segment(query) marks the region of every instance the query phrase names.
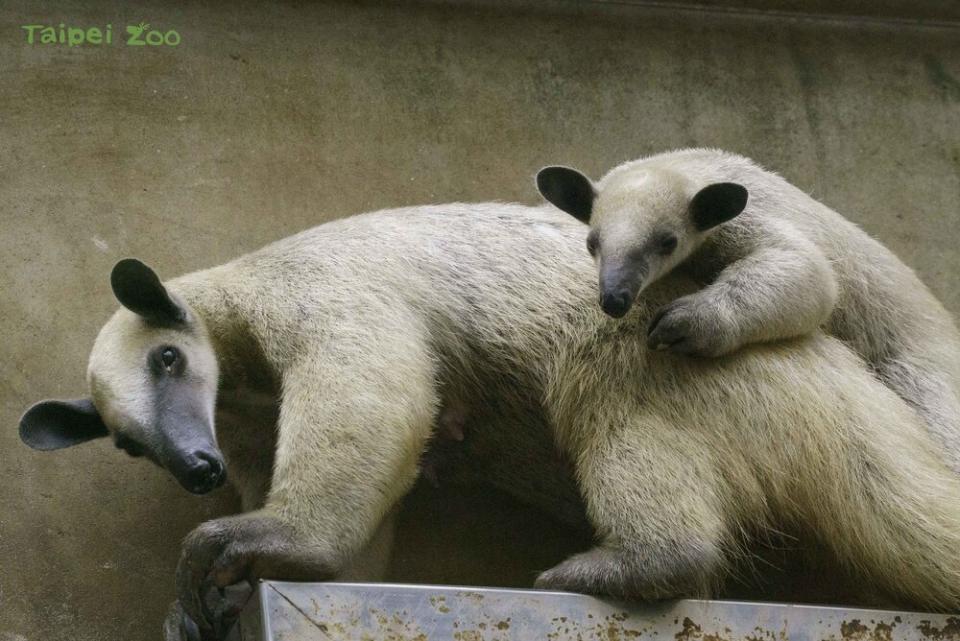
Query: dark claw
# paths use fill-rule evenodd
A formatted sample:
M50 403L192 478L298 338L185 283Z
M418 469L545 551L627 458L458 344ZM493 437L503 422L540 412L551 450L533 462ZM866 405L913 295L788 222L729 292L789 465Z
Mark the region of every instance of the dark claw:
M200 601L204 622L213 628L214 633L217 638L221 638L219 627L219 608L222 598L218 598L223 594L220 588L215 589L209 579L200 587Z
M202 524L185 539L176 575L177 591L183 611L191 617L197 626L203 639L215 641L222 638L229 630L252 591L248 583L244 584L253 575L257 554L266 556L272 551L281 550L285 553L296 549L292 528L273 517L253 517L245 515L220 519ZM325 555L317 554L317 559L311 567L311 575L326 579L330 573Z
M196 623L187 617L184 618L181 624L184 635L187 641L202 641L199 629L196 624Z
M208 596L212 585L207 575L211 562L222 550L223 544L216 532L204 536L206 541L199 545L188 543L177 569L177 592L184 612L191 617L199 629L203 638L211 637L214 633L214 612L208 603ZM191 537L197 536L196 531Z
M164 637L165 641L203 641L203 638L196 623L186 614L179 602L174 602L164 623Z
M647 337L647 345L649 349L659 350L671 348L688 338L685 332L679 327L662 326L661 323L670 310L661 310L655 319L655 324L652 324Z
M669 311L669 307L665 306L658 310L648 325L647 334L648 337L655 331L659 323L663 318L668 311Z
M676 340L668 345L665 349L669 349L674 352L681 354L691 354L696 351L693 345L685 337Z
M218 588L220 598L216 604L214 624L217 639L222 639L226 637L239 617L244 606L249 599L253 592L253 586L247 581L225 588Z

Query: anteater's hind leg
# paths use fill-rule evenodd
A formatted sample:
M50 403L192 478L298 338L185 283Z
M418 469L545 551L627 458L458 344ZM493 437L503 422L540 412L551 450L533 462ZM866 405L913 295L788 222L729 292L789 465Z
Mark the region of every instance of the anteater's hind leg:
M710 455L699 441L657 416L642 415L622 425L597 427L592 441L579 456L576 471L589 516L601 541L597 547L572 557L542 574L536 582L537 587L646 599L662 599L683 596L705 596L710 593L726 564L724 549L730 538L719 497L723 494Z

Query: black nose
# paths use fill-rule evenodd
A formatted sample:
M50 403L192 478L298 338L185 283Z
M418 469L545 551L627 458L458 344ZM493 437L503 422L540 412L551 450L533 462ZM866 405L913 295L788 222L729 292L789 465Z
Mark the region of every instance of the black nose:
M189 491L196 494L203 494L211 491L221 486L226 479L225 464L218 454L204 451L198 451L193 453L194 462L187 471L185 487Z
M603 311L610 316L616 318L622 318L629 310L632 303L629 292L624 290L613 292L605 292L601 297L600 305Z

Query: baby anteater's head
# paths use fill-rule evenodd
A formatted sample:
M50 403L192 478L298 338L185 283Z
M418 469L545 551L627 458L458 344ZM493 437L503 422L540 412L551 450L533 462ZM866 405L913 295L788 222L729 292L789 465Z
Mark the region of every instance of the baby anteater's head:
M626 168L612 172L597 184L575 169L553 165L542 169L537 176L537 188L548 201L590 226L586 248L599 264L599 303L608 315L619 318L627 313L638 295L649 285L671 270L697 249L713 229L741 213L747 203L747 190L739 184L722 182L700 187L681 174L667 169Z

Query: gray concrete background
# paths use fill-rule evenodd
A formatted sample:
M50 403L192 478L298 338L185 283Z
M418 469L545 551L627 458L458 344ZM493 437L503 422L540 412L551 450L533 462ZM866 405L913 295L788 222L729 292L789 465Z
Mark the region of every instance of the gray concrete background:
M0 640L158 639L159 620L172 595L172 575L180 539L197 522L236 508L228 490L203 498L187 497L165 473L99 442L58 454L31 453L16 438L17 417L35 399L82 395L86 357L96 331L114 307L107 281L109 269L120 256L139 256L169 276L213 264L324 220L385 206L460 200L536 200L530 177L543 163L570 163L598 175L615 163L644 154L687 145L719 146L751 155L853 219L900 253L955 313L960 310L956 229L960 220L960 39L958 28L805 19L602 4L427 4L212 2L62 2L5 1L0 10L0 426ZM418 491L406 513L393 579L522 585L576 544L557 527L514 504L481 492L454 494ZM124 25L144 21L183 35L177 48L27 46L20 25L62 22L86 27L112 23L121 35Z

